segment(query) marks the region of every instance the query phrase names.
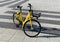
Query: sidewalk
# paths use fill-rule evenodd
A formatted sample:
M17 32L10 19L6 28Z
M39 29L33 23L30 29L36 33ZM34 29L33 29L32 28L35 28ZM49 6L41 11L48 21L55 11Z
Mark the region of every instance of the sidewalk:
M40 1L38 1L38 4L41 1L41 8L40 5L37 5L37 3L35 4L36 0L35 0L35 2L32 1L27 1L27 0L9 0L8 1L6 0L4 1L4 0L3 1L0 1L1 3L0 3L0 42L59 42L60 41L60 12L59 11L57 11L57 8L60 9L56 6L56 9L55 8L54 9L53 8L51 9L49 5L49 9L46 9L46 8L48 8L48 7L46 7L45 6L44 7L42 6L43 4L42 3L43 1L40 0ZM10 13L8 11L16 11L12 9L15 8L16 6L19 5L19 3L21 3L21 5L23 5L23 9L29 9L29 8L27 8L27 6L28 4L27 3L32 3L33 6L35 7L33 8L34 10L38 10L38 12L41 12L42 14L41 14L41 17L39 18L39 22L41 23L42 29L41 33L36 37L35 38L30 38L30 37L28 37L24 33L21 28L16 28L15 25L13 24L12 15L13 15L13 13ZM23 14L24 16L23 17L26 16ZM36 6L37 5L37 7ZM43 10L43 9L45 9ZM22 3L21 3L22 2ZM48 2L47 3L48 3ZM46 5L46 4L45 4ZM39 7L38 7L39 6ZM52 6L51 6L52 7ZM38 7L38 8L37 8ZM44 8L45 7L45 8ZM38 9L39 9L39 10ZM56 10L56 11L55 11Z

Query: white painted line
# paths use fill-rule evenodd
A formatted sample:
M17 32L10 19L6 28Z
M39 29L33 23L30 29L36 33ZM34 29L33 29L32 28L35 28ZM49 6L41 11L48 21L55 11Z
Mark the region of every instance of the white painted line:
M60 21L60 18L56 18L46 17L40 17L40 19L50 20L59 21Z
M13 23L13 20L11 19L0 19L0 23L1 22Z
M56 28L60 28L60 25L52 24L45 23L41 23L41 26L44 27Z
M0 4L10 3L11 2L15 0L11 0L1 3Z
M9 16L13 16L13 14L0 14L1 15Z
M56 14L50 13L41 13L47 15L59 16L60 16L60 14Z
M24 0L20 0L20 1L18 1L8 5L6 6L11 6L15 4L22 2L21 1L25 1Z

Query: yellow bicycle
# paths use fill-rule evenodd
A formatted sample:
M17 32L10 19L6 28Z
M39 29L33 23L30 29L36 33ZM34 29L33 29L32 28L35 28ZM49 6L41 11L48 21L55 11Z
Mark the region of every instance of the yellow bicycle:
M19 8L20 10L20 11L13 14L13 21L16 26L19 27L21 25L23 29L24 32L27 36L29 36L29 37L36 37L41 32L41 26L40 23L37 20L38 20L38 18L40 17L41 13L38 14L35 14L34 16L33 11L31 8L33 6L30 3L28 5L30 6L28 6L30 8L26 17L24 20L22 19L22 6L17 6L17 8ZM36 19L33 19L32 17L36 17ZM31 17L31 15L33 16ZM37 20L36 19L37 19Z

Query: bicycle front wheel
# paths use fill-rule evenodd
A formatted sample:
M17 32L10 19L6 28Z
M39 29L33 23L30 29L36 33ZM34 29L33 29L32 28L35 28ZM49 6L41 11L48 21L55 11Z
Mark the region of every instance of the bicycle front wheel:
M23 30L26 35L30 37L36 37L41 31L41 27L40 23L36 20L32 19L32 29L30 25L30 20L27 21L24 25Z

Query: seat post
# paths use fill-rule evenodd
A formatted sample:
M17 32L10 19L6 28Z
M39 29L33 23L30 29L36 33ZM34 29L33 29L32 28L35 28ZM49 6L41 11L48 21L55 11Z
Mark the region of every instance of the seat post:
M22 7L20 7L20 12L22 12Z
M18 7L21 13L22 11L22 6L17 6L17 9Z

